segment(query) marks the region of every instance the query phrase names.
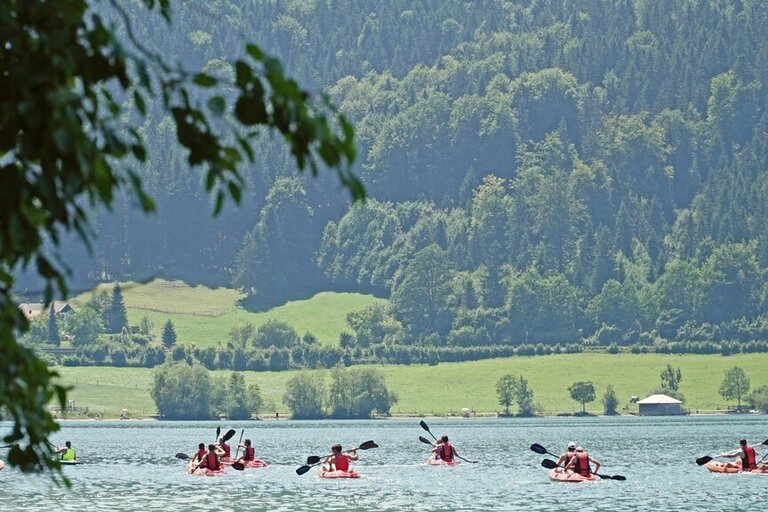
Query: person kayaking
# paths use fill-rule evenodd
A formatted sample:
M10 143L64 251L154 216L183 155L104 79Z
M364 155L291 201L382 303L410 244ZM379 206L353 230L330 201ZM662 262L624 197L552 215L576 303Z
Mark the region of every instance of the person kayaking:
M195 454L192 459L193 464L194 463L199 463L206 454L207 452L206 448L204 443L199 443L197 452Z
M569 442L567 445L566 452L562 455L560 457L557 462L557 466L565 468L570 461L574 457L576 450L577 446L575 442Z
M456 449L450 443L447 435L443 435L438 441L433 450L435 457L440 459L448 463L453 462L454 458L457 454Z
M245 439L244 444L238 446L243 449L243 455L239 457L236 461L241 463L253 461L255 460L255 450L252 444L250 439Z
M60 455L60 460L65 461L74 461L77 459L76 452L73 448L70 441L65 441L65 448L55 448L54 453Z
M221 469L221 462L218 455L216 445L210 444L207 452L202 458L201 462L197 466L195 469L201 468L205 468L213 471L217 471Z
M346 472L349 471L349 462L358 460L357 450L353 449L348 453L343 453L341 444L336 444L331 447L332 454L323 461L323 471L342 471Z
M733 462L728 462L724 464L725 467L730 468L739 468L743 471L749 471L757 469L757 454L753 446L758 446L760 445L749 446L746 439L739 440L740 448L731 452L719 454L719 457L732 458L739 458L741 461Z
M231 461L231 448L224 438L225 437L220 437L218 442L216 446L217 448L217 452L222 462L227 462Z
M596 473L602 465L598 461L590 457L586 451L582 447L578 446L575 450L575 453L567 465L566 469L585 477L589 476L592 473ZM595 466L594 470L591 469L590 462Z

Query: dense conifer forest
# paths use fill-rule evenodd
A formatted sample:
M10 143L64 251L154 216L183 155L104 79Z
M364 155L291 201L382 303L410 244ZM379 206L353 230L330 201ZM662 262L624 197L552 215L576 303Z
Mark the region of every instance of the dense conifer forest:
M142 131L150 151L142 176L159 209L147 218L125 198L111 212L95 211L93 226L98 236L92 258L71 239L62 251L74 274L74 285L157 276L241 289L248 307L263 309L325 290L369 292L391 300L349 316L350 332L341 345L366 351L379 344L394 353L409 345L457 350L468 347L502 347L630 345L639 349L702 351L758 350L768 336L768 111L768 3L761 1L679 1L611 0L489 1L190 0L174 3L174 23L169 29L138 17L133 29L141 41L189 69L227 78L235 71L221 56L236 54L244 38L257 40L281 59L288 72L319 93L325 92L357 128L357 171L367 187L369 201L353 206L335 181L298 176L283 144L266 135L246 176L247 188L241 207L227 206L218 220L210 220L211 200L173 143L173 119L151 114ZM125 116L132 115L131 99L124 98Z

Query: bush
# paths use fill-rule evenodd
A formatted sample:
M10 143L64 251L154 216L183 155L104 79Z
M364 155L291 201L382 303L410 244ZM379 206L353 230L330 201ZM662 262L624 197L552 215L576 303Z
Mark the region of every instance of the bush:
M353 369L337 369L332 372L332 382L328 401L332 418L355 419L371 418L372 413L388 414L392 405L397 402L397 396L388 390L384 374L378 370L370 368L357 368Z
M304 374L300 374L288 381L286 391L283 397L283 401L290 410L294 419L319 419L324 417L323 404L325 397L325 386L323 381L316 377Z
M191 366L185 362L181 363L165 364L156 368L153 373L153 383L150 391L159 413L164 419L179 420L199 420L210 419L212 415L211 406L212 385L208 371L200 365Z

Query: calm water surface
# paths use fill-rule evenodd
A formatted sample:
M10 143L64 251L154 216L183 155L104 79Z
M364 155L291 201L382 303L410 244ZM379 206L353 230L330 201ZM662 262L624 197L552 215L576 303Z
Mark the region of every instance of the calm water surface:
M224 511L407 510L419 511L448 510L701 510L739 509L763 503L768 476L740 475L714 475L695 465L694 458L735 448L741 435L756 443L768 437L766 417L718 417L670 418L552 418L489 420L429 420L433 434L448 433L462 456L481 461L477 465L464 464L453 468L425 466L429 447L418 442L418 435L427 435L414 420L339 422L67 422L54 441L72 440L84 465L64 468L73 483L70 490L54 486L48 477L23 475L6 467L0 474L0 510L125 511L206 510ZM185 474L185 463L174 458L175 452L193 453L198 442L213 442L216 427L238 428L237 440L242 427L255 444L257 456L271 463L270 468L230 472L220 477L196 477ZM571 439L584 446L605 465L601 473L626 475L627 480L571 485L550 483L539 461L543 458L528 449L536 441L558 454ZM349 447L373 438L381 448L362 452L356 467L363 477L357 480L323 480L312 471L300 477L294 471L310 455L324 455L334 441Z

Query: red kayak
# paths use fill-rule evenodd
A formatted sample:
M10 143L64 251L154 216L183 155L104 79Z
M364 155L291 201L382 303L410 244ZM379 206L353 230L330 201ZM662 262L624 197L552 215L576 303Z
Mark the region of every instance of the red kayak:
M435 466L456 466L457 464L456 460L446 461L437 457L434 454L428 459L427 464Z
M215 476L224 475L226 472L224 465L223 465L217 470L211 470L207 468L202 468L202 467L195 469L197 464L191 462L188 466L188 473L192 475L199 476Z
M594 482L596 479L593 473L586 477L572 471L561 468L555 468L549 471L549 478L552 482L567 483L571 483Z
M330 478L328 479L337 478L360 478L360 474L353 470L344 471L338 470L333 471L329 471L322 469L318 472L319 478Z
M242 461L246 469L247 468L265 468L269 465L267 463L263 461L258 459L253 459L255 460L247 461Z
M763 465L756 469L749 471L741 471L741 461L736 463L736 467L727 466L726 463L713 461L711 461L704 465L710 472L717 473L721 473L734 474L738 473L759 474L764 474L768 475L768 466Z
M241 461L246 469L251 468L265 468L269 465L264 461L257 459L250 461ZM223 461L223 465L231 466L235 461Z

